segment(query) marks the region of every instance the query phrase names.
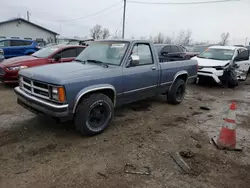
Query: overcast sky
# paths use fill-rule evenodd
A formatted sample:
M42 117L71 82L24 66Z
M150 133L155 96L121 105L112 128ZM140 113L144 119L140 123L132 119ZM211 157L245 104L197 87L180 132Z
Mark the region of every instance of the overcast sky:
M230 32L231 40L235 40L239 43L243 43L247 36L250 40L250 0L240 0L242 1L212 4L188 5L152 5L127 3L126 28L125 38L156 35L159 31L170 36L177 35L181 29L190 29L192 32L192 38L196 41L205 41L209 40L216 43L220 38L221 32ZM121 32L122 28L122 23L123 5L121 0L44 0L37 1L31 0L0 0L1 4L0 9L0 19L5 20L19 16L25 18L27 9L31 13L30 20L33 22L60 33L63 36L77 36L81 37L88 36L90 28L97 24L110 29L111 33ZM108 10L94 16L72 21L63 22L58 20L66 20L85 16L97 12L117 3L118 5ZM160 2L188 2L211 1L209 0L139 0L137 1Z

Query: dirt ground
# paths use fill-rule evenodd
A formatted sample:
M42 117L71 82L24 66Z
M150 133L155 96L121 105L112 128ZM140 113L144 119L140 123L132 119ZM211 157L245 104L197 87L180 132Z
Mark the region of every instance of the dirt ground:
M128 188L180 188L208 188L213 187L224 188L250 188L250 182L250 92L250 78L247 82L241 82L239 87L232 89L194 85L189 85L186 97L182 104L175 106L165 103L162 97L143 101L116 110L116 114L113 122L109 129L102 134L94 137L84 137L78 134L70 122L57 124L54 120L42 117L37 117L16 104L16 98L12 88L0 84L0 188L54 188L58 187L63 188ZM209 140L218 134L233 99L237 101L237 142L245 148L241 152L217 150ZM168 154L181 151L191 151L194 155L188 159L184 159L191 168L193 173L187 175L173 160ZM131 174L124 171L131 170L144 173L149 171L149 175ZM211 110L200 110L201 106L209 107Z

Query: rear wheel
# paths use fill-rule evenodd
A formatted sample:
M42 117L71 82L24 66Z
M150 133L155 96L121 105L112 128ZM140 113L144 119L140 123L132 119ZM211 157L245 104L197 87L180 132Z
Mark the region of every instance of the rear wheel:
M107 128L108 128L110 122L113 116L114 111L114 107L112 102L110 98L107 96L101 93L94 93L96 94L92 94L86 98L83 99L78 106L75 116L74 122L75 122L76 129L82 134L90 136L96 135L101 133Z
M173 84L171 88L168 93L168 102L172 104L180 104L183 100L185 95L186 89L186 84L184 80L182 79L177 79Z

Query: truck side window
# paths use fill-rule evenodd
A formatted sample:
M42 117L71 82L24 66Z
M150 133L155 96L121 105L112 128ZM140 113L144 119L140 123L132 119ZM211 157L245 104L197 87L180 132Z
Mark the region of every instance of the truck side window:
M151 50L149 44L137 44L133 47L132 54L135 54L139 56L140 57L139 64L138 66L142 65L146 65L153 64L153 62Z

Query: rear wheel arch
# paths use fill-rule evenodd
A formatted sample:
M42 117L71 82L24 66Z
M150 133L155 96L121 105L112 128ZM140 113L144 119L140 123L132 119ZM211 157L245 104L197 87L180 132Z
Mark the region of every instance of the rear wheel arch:
M101 93L109 97L113 103L115 107L116 101L116 92L114 87L110 85L110 86L97 87L89 89L85 89L80 92L77 96L75 101L76 101L73 107L73 111L74 115L80 102L92 94L97 93Z
M177 79L181 79L185 81L186 83L188 79L188 72L186 71L180 71L176 73L174 77L173 81L169 89L171 89L172 85L174 84Z

